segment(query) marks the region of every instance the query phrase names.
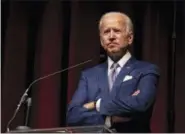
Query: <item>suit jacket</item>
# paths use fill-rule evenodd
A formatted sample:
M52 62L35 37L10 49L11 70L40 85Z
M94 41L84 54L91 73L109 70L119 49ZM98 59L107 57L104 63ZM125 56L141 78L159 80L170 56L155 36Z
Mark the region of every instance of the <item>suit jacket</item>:
M78 88L74 94L73 98L68 107L67 116L67 125L100 125L105 124L105 116L115 116L113 115L124 117L128 117L132 119L128 122L116 123L112 126L119 132L150 132L150 119L152 114L152 110L155 99L156 94L156 90L159 76L159 71L158 67L152 64L145 62L136 60L135 58L131 57L125 65L121 70L117 77L113 86L111 92L109 92L108 76L107 75L108 66L107 62L104 63L83 71L79 83ZM92 101L96 101L101 97L100 111L98 112L95 110L89 110L83 107L84 104ZM140 93L136 96L131 96L136 90L140 90ZM132 79L124 81L125 76L132 76Z

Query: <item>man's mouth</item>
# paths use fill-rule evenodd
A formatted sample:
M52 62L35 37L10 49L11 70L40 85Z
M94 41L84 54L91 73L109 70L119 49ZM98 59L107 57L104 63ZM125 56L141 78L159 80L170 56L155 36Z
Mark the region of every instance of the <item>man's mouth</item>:
M113 42L112 42L108 44L108 47L114 47L118 45L117 43Z

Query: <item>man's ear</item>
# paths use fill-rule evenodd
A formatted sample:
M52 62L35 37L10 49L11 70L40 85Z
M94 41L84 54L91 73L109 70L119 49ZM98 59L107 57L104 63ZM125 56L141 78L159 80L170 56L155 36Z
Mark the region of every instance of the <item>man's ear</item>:
M103 47L104 49L103 43L101 39L101 36L100 39L101 47Z
M129 45L132 44L134 36L133 33L129 33L128 38L128 43Z

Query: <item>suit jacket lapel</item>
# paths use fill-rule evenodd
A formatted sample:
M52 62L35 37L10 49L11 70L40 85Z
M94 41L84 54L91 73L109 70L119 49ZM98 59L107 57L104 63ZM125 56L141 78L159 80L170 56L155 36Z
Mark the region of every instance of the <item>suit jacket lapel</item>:
M107 98L110 94L109 90L108 75L107 77L108 73L107 75L108 63L106 62L102 64L101 63L99 70L98 78L99 76L98 81L99 85L98 86L100 89L102 94L103 93L107 95ZM116 79L111 91L113 91L115 86L120 85L123 80L123 78L127 75L134 69L136 61L134 57L131 57L125 65L121 70Z
M118 85L120 85L123 80L123 78L127 75L133 70L135 66L134 66L136 62L135 58L131 57L127 62L123 68L121 70L116 79L114 84L113 85L112 90L114 90L114 87Z

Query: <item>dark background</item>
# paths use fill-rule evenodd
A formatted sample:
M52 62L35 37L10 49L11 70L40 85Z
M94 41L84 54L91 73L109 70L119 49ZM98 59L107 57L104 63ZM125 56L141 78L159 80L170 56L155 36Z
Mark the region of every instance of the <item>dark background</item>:
M159 66L161 70L161 75L155 107L151 122L152 132L185 132L185 108L184 104L185 100L185 89L184 85L185 79L185 21L185 2L181 1L124 1L112 1L70 0L63 1L61 0L45 0L35 1L1 0L1 7L1 65L2 79L1 102L2 115L1 116L1 131L5 133L6 125L12 116L15 109L23 93L31 82L37 78L56 71L92 58L104 53L100 46L98 28L98 22L102 14L108 11L122 11L129 15L133 21L135 28L135 37L132 52L137 59L151 62ZM54 76L36 83L32 87L28 95L32 98L31 112L28 125L33 128L43 128L60 127L65 126L65 120L66 108L76 88L81 70L95 65L102 61L97 59L85 65ZM23 105L15 119L12 123L10 128L13 129L20 125L24 125L26 107ZM174 113L175 120L173 121L171 117L169 113ZM174 55L172 47L176 43L176 50ZM172 37L176 37L173 41Z

